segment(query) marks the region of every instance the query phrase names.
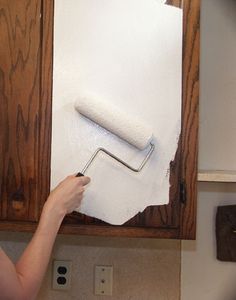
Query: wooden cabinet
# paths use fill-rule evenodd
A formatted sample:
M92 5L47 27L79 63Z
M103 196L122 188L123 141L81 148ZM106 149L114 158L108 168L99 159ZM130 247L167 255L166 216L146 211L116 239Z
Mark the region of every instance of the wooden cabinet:
M0 109L1 114L0 123L0 142L1 146L0 167L1 188L0 193L0 213L2 224L6 221L12 222L17 221L30 221L34 222L38 220L41 207L48 193L49 185L50 133L52 56L52 21L53 3L49 1L41 1L37 0L5 1L1 0L0 5Z
M0 230L29 231L35 230L43 204L49 192L50 170L52 75L53 19L53 0L14 0L10 1L0 0L0 110L1 114L0 123L0 142L1 146L0 167L1 184L0 189ZM196 217L197 150L198 144L197 134L198 124L198 94L199 38L199 0L192 0L176 1L167 1L170 5L183 6L184 16L183 59L183 91L182 114L182 130L177 153L175 159L170 166L170 204L161 206L149 206L144 212L137 215L122 226L111 226L99 220L75 213L66 217L61 228L61 233L69 233L95 235L170 238L178 238L191 239L195 237Z

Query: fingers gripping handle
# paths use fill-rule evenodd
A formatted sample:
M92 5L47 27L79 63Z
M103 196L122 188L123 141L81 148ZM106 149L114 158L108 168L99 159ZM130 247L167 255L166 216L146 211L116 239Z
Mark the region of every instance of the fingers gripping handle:
M80 177L84 176L84 174L80 172L79 171L76 175L76 177Z

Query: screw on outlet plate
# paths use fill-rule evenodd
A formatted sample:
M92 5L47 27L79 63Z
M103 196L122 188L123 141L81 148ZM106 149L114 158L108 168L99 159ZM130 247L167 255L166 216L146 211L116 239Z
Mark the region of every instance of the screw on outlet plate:
M113 277L113 266L95 266L95 288L94 286L95 295L106 295L110 296L112 295Z

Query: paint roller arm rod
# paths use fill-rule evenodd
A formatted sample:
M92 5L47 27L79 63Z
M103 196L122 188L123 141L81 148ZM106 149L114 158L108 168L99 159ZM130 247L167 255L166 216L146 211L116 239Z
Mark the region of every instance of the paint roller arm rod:
M147 154L142 162L138 168L135 168L128 164L124 161L113 154L107 150L103 148L98 148L94 153L83 169L81 173L84 174L92 163L95 158L99 152L103 152L117 161L126 167L135 172L140 172L143 168L147 162L153 152L155 148L155 145L152 143L150 143L150 148Z

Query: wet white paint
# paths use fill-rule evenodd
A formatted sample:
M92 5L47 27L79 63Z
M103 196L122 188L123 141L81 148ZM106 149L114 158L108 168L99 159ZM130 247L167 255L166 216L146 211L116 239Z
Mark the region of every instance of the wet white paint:
M139 149L144 150L151 142L153 137L152 128L150 127L144 122L136 117L126 112L113 104L112 105L112 101L102 99L95 95L87 94L89 95L78 97L75 106L76 110L81 114L99 125L115 135Z
M141 151L115 136L108 131L79 115L74 108L74 103L79 94L86 92L94 93L105 100L107 99L124 111L140 118L148 125L153 128L154 140L156 147L155 152L141 173L134 173L103 154L99 154L86 174L92 177L80 209L82 213L101 219L112 224L122 224L150 205L159 205L169 203L169 163L174 157L180 132L181 116L181 76L182 46L182 13L180 9L165 5L153 0L98 0L57 0L55 4L53 116L51 182L52 188L67 175L81 170L97 147L103 147L134 166L138 166L144 157L148 149Z

